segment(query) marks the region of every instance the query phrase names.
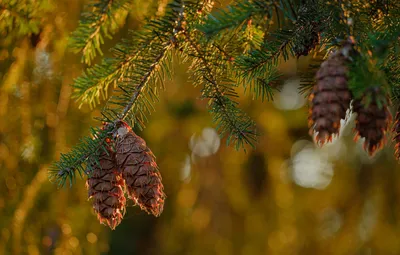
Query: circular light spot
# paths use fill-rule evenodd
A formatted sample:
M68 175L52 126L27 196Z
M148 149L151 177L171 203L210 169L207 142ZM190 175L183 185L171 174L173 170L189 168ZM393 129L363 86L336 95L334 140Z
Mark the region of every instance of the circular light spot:
M14 177L8 176L10 177L7 177L5 181L6 183L7 188L10 190L15 190L17 186L16 183L16 181Z
M320 153L314 149L310 148L304 148L293 158L293 162L292 177L296 184L307 188L324 189L329 185L332 179L333 175L333 167L331 163Z
M299 152L303 149L307 147L309 147L313 148L314 146L314 144L308 140L298 140L292 145L291 150L291 157L293 157Z
M62 227L62 232L66 235L70 234L72 232L71 227L67 224L63 224Z
M200 157L206 157L216 153L218 150L220 146L220 139L218 134L215 129L207 127L203 129L202 134L201 136L192 135L189 145L193 153L194 154Z
M319 230L321 238L326 239L326 238L330 238L336 234L340 229L343 223L343 220L340 214L335 210L328 208L327 207L319 216L320 223L319 226Z
M42 244L45 246L50 247L52 244L52 239L48 236L44 236L42 240Z
M70 244L72 248L77 248L79 245L79 240L75 237L71 237L69 240L69 244Z
M300 94L298 90L300 84L300 80L298 79L295 79L291 80L287 80L283 86L281 90L277 95L274 101L273 101L275 106L279 109L286 110L295 110L300 108L305 104L306 100L303 95Z
M86 237L88 241L88 242L92 243L92 244L97 242L98 238L97 237L94 233L90 232L91 233L88 233Z

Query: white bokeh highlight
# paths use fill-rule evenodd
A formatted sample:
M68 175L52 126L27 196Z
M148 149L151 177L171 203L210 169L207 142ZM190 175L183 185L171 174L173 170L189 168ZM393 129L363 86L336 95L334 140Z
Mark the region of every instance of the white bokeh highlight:
M326 208L318 215L319 221L319 233L321 238L323 239L327 239L331 238L340 231L340 230L343 225L343 217L335 210L331 208Z
M321 189L325 189L330 183L334 174L333 170L333 166L326 155L319 150L315 149L314 146L307 146L302 149L293 157L292 162L292 177L294 182L298 185L307 188Z
M180 180L184 182L190 182L191 178L191 162L190 155L187 155L182 165L180 173Z
M35 66L33 71L34 79L34 83L39 83L44 79L52 79L53 77L53 73L52 62L50 57L50 53L43 49L39 48L37 48L35 52Z
M300 81L301 80L297 79L286 80L280 92L276 94L276 95L273 102L276 108L283 110L295 110L301 108L306 102L304 95L301 95L298 90L300 85Z
M220 146L221 141L219 136L216 130L212 128L208 127L207 127L202 130L202 132L200 136L193 134L190 140L189 145L190 149L192 150L192 154L199 157L207 157L212 155L216 153L218 150Z

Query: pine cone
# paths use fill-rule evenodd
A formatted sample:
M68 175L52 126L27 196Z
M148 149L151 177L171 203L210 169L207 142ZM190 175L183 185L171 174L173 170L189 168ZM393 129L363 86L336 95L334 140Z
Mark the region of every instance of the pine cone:
M293 46L293 50L295 54L298 58L301 56L307 56L309 52L317 46L319 42L319 34L321 26L318 22L314 21L310 21L310 17L316 17L318 10L316 10L315 6L302 6L298 11L298 19L297 19L295 31L294 30L295 37L294 41L297 43Z
M116 162L125 180L130 198L138 204L141 209L156 216L159 216L163 210L165 195L163 191L164 187L161 181L162 179L155 161L155 157L142 138L136 135L126 123L122 123L121 127L117 130L116 155Z
M293 50L297 58L301 56L307 56L310 51L316 47L319 43L319 27L318 23L314 22L311 22L311 23L300 26L296 29L295 33L297 38L296 43L293 47Z
M385 136L390 124L392 117L388 107L389 101L386 97L382 96L382 92L378 87L370 90L360 99L354 100L353 105L353 112L357 113L355 132L356 131L355 141L361 137L365 139L364 148L370 156L373 156L376 151L382 148L386 141Z
M99 164L93 163L92 166L92 171L87 181L88 193L89 198L93 198L93 207L101 223L105 223L109 225L111 229L115 229L116 226L119 225L125 212L125 204L126 202L123 189L124 185L124 181L121 175L117 170L114 158L114 153L109 149L108 154L103 151L99 158Z
M400 160L400 106L396 114L395 119L394 128L393 126L392 132L394 133L394 137L393 140L395 143L395 153L396 160Z
M346 112L349 108L352 96L348 86L348 80L347 73L348 69L347 64L348 58L346 52L348 48L347 44L341 50L334 53L324 62L322 64L316 75L316 83L310 96L309 124L310 128L310 135L317 133L316 138L316 142L321 145L332 140L333 136L339 134L340 126L340 120L346 118Z

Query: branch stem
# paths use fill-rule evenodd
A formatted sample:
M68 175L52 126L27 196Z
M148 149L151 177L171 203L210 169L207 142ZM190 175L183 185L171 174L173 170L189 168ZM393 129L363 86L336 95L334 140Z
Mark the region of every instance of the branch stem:
M199 58L203 63L210 77L210 80L205 77L207 81L211 83L216 91L212 94L214 94L212 98L218 102L222 109L224 114L226 117L230 125L249 143L251 143L250 142L245 134L241 129L237 127L236 123L231 119L225 106L225 104L222 100L220 95L223 95L223 93L220 89L213 74L212 70L204 56L201 50L198 46L190 37L185 30L184 34L186 39L190 46L197 54L197 58Z

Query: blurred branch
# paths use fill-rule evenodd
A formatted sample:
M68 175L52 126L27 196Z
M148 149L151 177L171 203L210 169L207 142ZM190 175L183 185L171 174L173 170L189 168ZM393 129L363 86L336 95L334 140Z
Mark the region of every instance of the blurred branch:
M97 52L102 55L101 45L104 41L103 35L110 38L112 33L113 35L117 30L122 20L124 20L127 14L127 5L126 7L127 0L99 0L99 2L91 4L92 10L83 14L78 27L72 34L70 40L70 46L75 53L82 52L82 61L89 65L95 57Z
M48 166L46 165L40 167L35 176L29 185L25 188L23 198L19 204L14 212L13 220L10 227L13 233L13 254L21 254L21 234L24 227L25 221L29 212L33 207L35 205L36 199L41 188L43 184L48 184L46 183L47 177L47 170Z

